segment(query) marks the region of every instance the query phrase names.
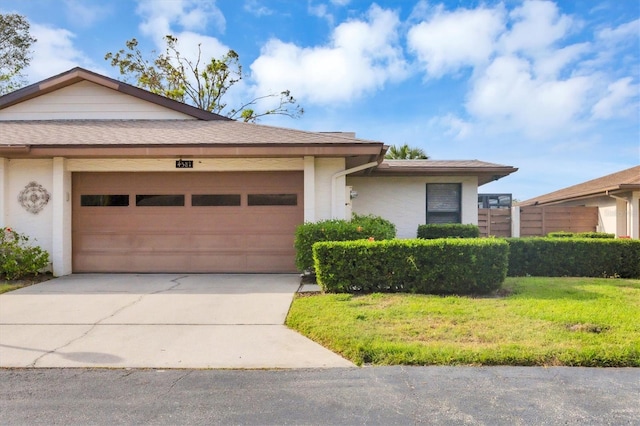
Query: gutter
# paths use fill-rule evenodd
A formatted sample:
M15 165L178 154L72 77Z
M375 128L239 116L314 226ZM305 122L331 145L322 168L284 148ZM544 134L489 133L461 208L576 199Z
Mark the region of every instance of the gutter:
M30 152L31 146L29 145L0 145L0 153L26 153Z
M337 179L341 177L367 169L375 167L379 165L379 161L373 161L353 168L337 172L332 175L331 180L331 217L335 220L338 216L338 208L337 203L335 199L337 183Z
M610 190L606 190L605 193L605 195L618 200L625 201L628 205L629 200L623 197L617 196L610 193Z

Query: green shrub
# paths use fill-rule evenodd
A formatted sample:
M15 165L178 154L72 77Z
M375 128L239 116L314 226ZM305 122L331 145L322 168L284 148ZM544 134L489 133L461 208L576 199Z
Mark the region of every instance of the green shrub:
M640 241L625 239L575 238L537 238L515 238L507 239L510 246L509 269L508 276L549 276L553 277L566 276L640 278Z
M2 228L0 231L0 277L9 280L18 279L29 274L37 274L49 264L49 254L40 247L29 245L29 237L18 233L10 228Z
M383 218L370 215L360 215L354 214L351 221L341 220L328 220L312 223L306 223L297 227L295 235L295 239L294 246L296 250L296 267L301 271L309 271L313 272L314 265L312 247L314 243L324 241L343 241L365 239L385 240L395 238L396 234L396 228L394 224Z
M575 237L575 233L566 231L558 231L556 232L551 232L547 234L547 237L552 238L571 238Z
M419 225L417 233L418 238L423 239L452 238L478 238L480 235L479 227L477 225L469 224L422 224L424 225Z
M610 233L596 232L589 232L575 233L563 231L553 232L547 234L547 237L554 238L584 238L607 239L611 239L615 238L615 234Z
M401 292L431 294L485 294L499 288L506 277L508 261L508 245L504 240L490 239L443 239L431 240L411 239L408 240L324 242L314 244L313 250L318 283L325 292Z

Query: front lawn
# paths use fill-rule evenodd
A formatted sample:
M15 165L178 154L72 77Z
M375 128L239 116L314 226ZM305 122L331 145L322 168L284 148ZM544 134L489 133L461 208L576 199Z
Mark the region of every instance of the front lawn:
M543 365L640 367L640 280L596 278L506 278L501 296L481 298L400 294L372 294L368 295L330 294L295 297L287 319L288 326L358 364L392 365L396 364L419 365Z
M0 294L15 290L35 284L49 280L54 277L50 273L45 273L36 275L32 274L28 275L19 279L11 280L5 280L1 274L0 276Z

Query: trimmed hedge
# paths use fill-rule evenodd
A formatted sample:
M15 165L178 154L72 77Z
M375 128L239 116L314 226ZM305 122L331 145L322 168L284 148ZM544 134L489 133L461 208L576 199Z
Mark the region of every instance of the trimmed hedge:
M395 238L396 234L396 228L394 224L387 220L378 216L354 214L351 221L341 220L328 220L312 223L306 223L297 227L295 235L295 239L294 246L296 250L296 267L301 271L310 271L313 273L314 264L312 248L314 243L324 241L346 241L372 238L376 240L385 240Z
M314 243L313 252L318 283L325 292L356 292L360 293L381 292L401 292L431 294L485 294L499 288L506 277L509 246L504 240L494 239L445 239L429 240L411 239L409 240L325 242Z
M594 232L589 232L575 233L563 231L553 232L547 234L547 237L554 238L584 238L607 239L611 239L615 238L615 234L610 233Z
M510 246L509 267L508 276L568 276L640 278L640 241L627 239L571 238L534 238L514 238L506 239Z
M469 224L424 224L418 226L417 237L421 239L455 238L479 238L480 234L479 228L477 225Z

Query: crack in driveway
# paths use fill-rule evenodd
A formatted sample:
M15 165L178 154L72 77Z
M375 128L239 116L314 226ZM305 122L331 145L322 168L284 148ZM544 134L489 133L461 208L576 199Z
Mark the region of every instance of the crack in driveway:
M64 348L67 347L85 337L95 329L99 325L103 322L117 315L123 311L137 304L149 295L159 294L167 291L171 291L181 285L180 280L189 276L187 275L183 275L168 281L174 284L167 288L148 293L142 294L135 300L117 309L112 313L100 319L91 325L85 332L78 336L73 338L60 346L46 352L36 358L33 362L28 365L29 368L34 368L38 362L48 355L55 353Z

